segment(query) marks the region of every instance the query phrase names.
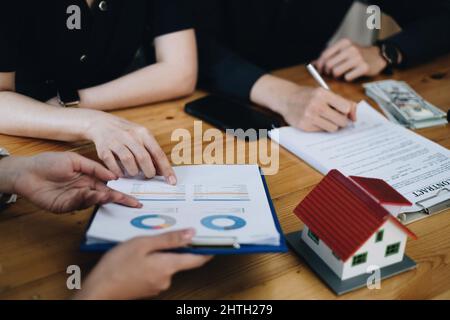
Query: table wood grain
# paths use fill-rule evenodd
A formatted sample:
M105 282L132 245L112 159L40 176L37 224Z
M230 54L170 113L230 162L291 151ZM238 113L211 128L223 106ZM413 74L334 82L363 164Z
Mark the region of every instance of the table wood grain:
M0 299L69 299L73 293L66 288L66 268L70 265L80 265L84 277L101 257L97 254L79 252L79 246L94 209L63 215L54 215L43 211L21 198L16 204L0 214ZM175 277L171 289L158 297L164 299L334 299L338 298L316 277L300 258L290 252L285 254L218 257L201 269L180 274ZM338 299L450 299L450 210L438 215L411 225L411 229L419 236L419 240L408 242L406 253L418 263L417 269L382 282L381 290L362 289L343 296ZM292 213L294 207L320 182L322 175L285 150L280 150L280 168L278 174L267 177L270 192L283 229L285 233L299 230L303 225ZM170 141L173 129L186 128L192 133L195 119L183 112L185 103L203 96L204 92L197 92L192 97L160 104L118 111L113 113L145 126L153 132L168 156L176 142ZM426 99L446 111L450 108L450 55L424 65L396 73L392 78L406 81ZM89 143L73 144L5 136L0 135L0 144L16 155L32 155L48 151L74 151L95 159L96 155L94 147ZM349 84L329 80L334 91L356 101L366 99L361 84L365 81ZM301 65L276 72L275 74L303 85L316 85ZM419 130L418 133L445 147L450 148L450 126ZM387 78L381 75L377 80Z

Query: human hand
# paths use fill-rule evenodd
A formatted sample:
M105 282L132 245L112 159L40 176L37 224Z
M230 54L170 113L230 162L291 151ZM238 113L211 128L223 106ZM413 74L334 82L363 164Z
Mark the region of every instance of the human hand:
M153 178L156 174L164 176L167 182L172 185L176 184L177 180L174 172L166 155L154 137L146 128L133 123L121 118L102 112L96 112L96 114L89 120L90 124L86 134L87 138L92 141L96 145L98 156L112 172L121 178L127 174L131 176L136 176L142 171L147 178Z
M94 205L102 205L111 202L131 207L141 207L140 203L134 198L109 188L105 184L105 182L117 179L116 175L94 161L85 158L77 154L68 152L64 153L46 153L29 158L9 157L1 161L10 161L5 164L11 172L15 172L13 189L15 193L25 197L43 209L56 213L63 213L88 208Z
M277 113L281 114L289 125L305 131L324 131L333 132L345 127L352 121L356 121L356 103L339 96L327 90L320 88L304 87L283 79L270 75L265 75L258 80L253 87L251 93L251 100L255 103L266 107Z
M200 267L209 261L212 257L188 254L179 254L163 252L167 250L181 248L190 244L195 233L193 229L169 233L154 237L142 237L131 240L115 248L105 255L83 284L82 290L76 295L74 299L87 300L114 300L147 298L155 296L166 290L170 287L172 277L178 272Z
M307 132L315 132L320 131L335 132L342 128L348 127L350 121L356 121L356 103L353 102L322 88L303 87L299 87L295 90L286 96L283 102L285 106L282 113L283 117L289 125Z
M363 76L374 76L379 74L387 67L387 62L382 56L379 48L375 46L367 47L360 46L347 39L342 39L325 50L314 64L315 64L319 72L334 76L336 78L344 77L345 81L352 81Z

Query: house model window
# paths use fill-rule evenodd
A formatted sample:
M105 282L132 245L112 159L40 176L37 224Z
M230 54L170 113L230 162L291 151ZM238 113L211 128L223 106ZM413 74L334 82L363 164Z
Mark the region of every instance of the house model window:
M366 263L367 259L367 253L362 253L364 254L360 254L353 257L352 266L355 266Z
M376 241L375 241L376 243L384 241L383 240L384 234L384 230L382 230L378 232L376 236Z
M318 245L320 240L319 237L310 230L308 231L308 235L311 239L312 240Z
M386 257L394 255L398 253L399 252L401 243L398 243L390 245L386 248L386 253L385 255Z

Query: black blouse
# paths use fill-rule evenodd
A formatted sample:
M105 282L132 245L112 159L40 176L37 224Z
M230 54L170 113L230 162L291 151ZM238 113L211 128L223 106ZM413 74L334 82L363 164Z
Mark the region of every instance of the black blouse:
M191 17L186 0L97 0L90 9L85 0L42 0L38 1L28 0L17 1L13 0L5 0L0 6L0 72L16 72L16 92L44 101L53 97L61 90L77 90L101 84L120 77L131 64L140 47L152 47L152 40L159 36L191 28ZM79 8L81 25L81 29L73 28L76 24L76 11L68 10L73 4Z

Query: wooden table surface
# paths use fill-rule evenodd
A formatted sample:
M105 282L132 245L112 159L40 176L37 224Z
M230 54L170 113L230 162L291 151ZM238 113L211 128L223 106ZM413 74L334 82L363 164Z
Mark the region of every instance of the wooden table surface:
M72 294L66 287L66 267L79 264L85 275L99 259L101 255L79 252L79 246L93 209L57 216L40 210L22 198L18 203L0 214L0 299L68 299ZM201 269L177 275L170 290L159 297L165 299L333 299L337 298L312 272L301 259L290 252L285 254L218 257ZM441 214L411 225L411 229L419 236L419 240L408 242L406 253L418 263L418 269L382 282L381 290L362 289L344 296L339 299L450 299L450 210ZM271 195L283 229L285 233L299 230L303 225L292 213L294 208L320 181L322 176L302 161L281 148L279 174L267 177ZM171 132L178 127L193 130L194 119L183 112L184 103L204 95L200 91L190 98L146 107L141 107L115 112L115 114L150 128L168 155L176 142L171 142ZM446 111L450 108L450 55L428 64L407 71L397 72L393 78L406 81L426 99ZM0 135L0 145L16 155L31 155L47 151L76 151L90 157L95 157L95 151L92 145L85 143L71 144L3 136ZM333 90L355 101L365 99L361 83L347 84L329 80ZM446 147L450 148L450 126L418 130L422 135ZM304 85L316 85L301 65L277 72L278 75Z

